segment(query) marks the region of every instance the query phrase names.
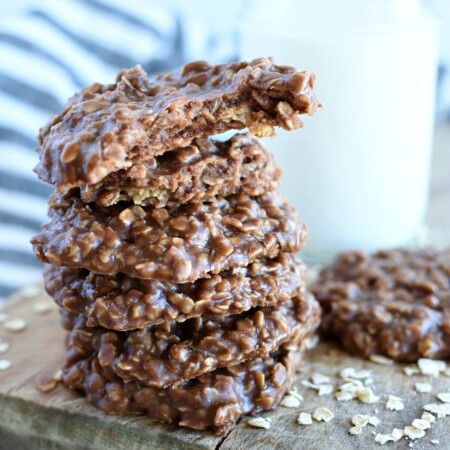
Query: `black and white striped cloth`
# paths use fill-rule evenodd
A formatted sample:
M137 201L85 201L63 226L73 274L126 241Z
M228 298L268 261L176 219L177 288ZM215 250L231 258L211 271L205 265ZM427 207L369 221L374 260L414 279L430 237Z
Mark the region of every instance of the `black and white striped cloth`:
M36 281L41 277L41 264L36 261L32 253L29 241L46 219L46 198L53 189L38 180L32 170L37 161L35 150L37 130L65 105L67 98L82 87L96 81L109 83L114 80L118 69L139 63L150 73L173 69L190 60L205 59L215 62L230 60L236 56L236 40L232 29L222 25L233 24L232 20L222 20L224 15L233 13L228 6L222 15L217 6L202 0L154 2L147 0L46 0L29 2L26 8L14 14L0 14L0 281L0 299L21 287ZM216 23L204 15L216 14Z

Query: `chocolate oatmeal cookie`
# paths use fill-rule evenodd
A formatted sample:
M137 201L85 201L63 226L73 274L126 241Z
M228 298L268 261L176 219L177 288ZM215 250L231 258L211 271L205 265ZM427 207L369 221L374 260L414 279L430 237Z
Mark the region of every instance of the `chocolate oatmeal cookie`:
M64 365L62 381L69 387L84 392L90 403L109 414L143 414L156 421L173 423L193 429L201 430L212 427L216 434L222 435L234 428L239 418L245 414L254 414L275 408L293 383L295 372L301 361L302 352L308 342L307 338L299 348L284 346L269 357L254 360L209 372L199 377L165 389L145 386L137 382L124 383L111 368L102 366L96 353L85 347L82 341L76 346L69 347Z
M436 358L450 358L450 250L440 251L431 249L407 250L398 249L378 252L372 255L356 252L345 253L337 257L333 263L321 271L317 284L313 290L323 309L322 329L325 334L338 340L349 353L365 356L372 354L382 354L399 361L416 361L419 357Z
M151 159L169 150L190 145L194 138L211 136L228 130L249 128L251 133L258 136L273 136L273 128L277 126L290 130L300 127L299 114L312 114L320 105L313 91L315 76L305 71L299 71L291 67L274 65L271 59L260 58L249 62L236 62L213 66L201 61L193 62L184 66L179 73L169 73L151 81L140 66L120 72L115 84L105 85L94 83L70 99L64 110L40 130L38 152L41 159L35 170L40 178L61 188L97 183L111 173Z
M125 382L137 381L148 386L163 388L194 378L218 368L238 364L247 360L265 357L272 353L285 343L296 346L313 333L319 324L319 307L316 301L311 295L304 293L304 297L298 296L275 308L255 308L243 313L214 319L199 317L182 322L169 321L142 329L128 332L116 332L99 327L91 328L86 327L84 317L61 310L62 325L71 331L68 337L68 347L76 347L81 339L98 355L99 364L103 367L109 367Z
M284 302L297 295L304 289L305 265L294 258L291 254L282 253L273 259L259 258L248 266L232 268L191 283L177 284L152 280L142 280L121 274L111 275L98 275L83 269L75 269L46 265L44 272L44 280L47 291L59 306L74 314L84 314L87 326L99 326L118 331L126 331L160 323L167 320L181 321L202 315L206 317L217 317L238 314L254 307L275 306Z
M282 251L296 253L306 238L306 229L295 217L295 212L275 190L253 198L242 193L208 202L164 208L142 207L132 204L121 203L107 208L93 203L87 205L79 198L79 189L75 188L64 193L54 193L49 201L51 221L42 227L42 232L31 240L37 257L43 262L58 266L85 268L93 272L103 274L114 274L120 272L132 277L179 283L190 282L235 267L244 267L262 256L275 257Z
M81 187L81 199L85 202L95 202L103 206L110 206L122 201L131 201L136 204L159 207L180 205L189 202L198 203L232 195L239 191L252 196L260 195L264 192L274 190L278 185L281 171L275 164L273 156L267 151L259 140L247 134L237 135L225 142L220 142L207 139L195 139L190 146L177 149L128 168L111 173L98 183Z

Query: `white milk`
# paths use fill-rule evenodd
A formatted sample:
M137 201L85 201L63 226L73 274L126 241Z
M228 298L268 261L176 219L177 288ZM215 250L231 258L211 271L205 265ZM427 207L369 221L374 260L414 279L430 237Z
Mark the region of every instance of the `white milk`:
M246 59L261 56L273 56L278 63L291 65L317 73L316 91L324 106L314 117L305 119L305 129L288 133L280 131L275 139L265 141L269 149L274 152L283 170L281 189L298 211L299 216L310 228L310 239L303 252L306 259L324 261L337 252L350 249L364 249L370 251L378 248L404 245L411 241L423 221L427 201L433 125L436 72L436 26L434 21L423 14L414 0L308 0L269 2L259 0L247 3L247 17L242 24L242 57Z

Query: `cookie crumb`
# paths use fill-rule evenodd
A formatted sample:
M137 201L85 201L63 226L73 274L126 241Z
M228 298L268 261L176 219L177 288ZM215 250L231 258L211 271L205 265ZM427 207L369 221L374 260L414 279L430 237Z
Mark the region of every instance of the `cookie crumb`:
M267 418L260 417L256 417L248 420L248 424L253 427L266 429L270 429L271 421L271 419Z
M301 425L308 425L312 424L312 418L311 414L305 412L301 412L298 418L297 419L298 424Z
M436 439L432 439L430 442L434 445L438 445L440 442L440 441Z

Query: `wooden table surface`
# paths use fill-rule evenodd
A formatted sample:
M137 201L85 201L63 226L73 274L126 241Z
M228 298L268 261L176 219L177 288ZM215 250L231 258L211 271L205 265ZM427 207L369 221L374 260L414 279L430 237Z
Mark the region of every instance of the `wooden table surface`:
M64 350L64 334L59 325L56 311L42 316L33 311L33 304L46 299L41 289L27 290L23 293L15 294L4 310L12 316L25 319L29 326L20 333L9 332L0 326L0 338L12 345L0 358L12 361L11 369L0 371L0 450L62 449L182 449L318 449L377 449L381 447L374 440L374 432L389 433L393 427L403 428L421 415L423 404L437 402L436 393L450 390L450 378L443 376L430 380L421 375L405 377L402 365L383 366L346 355L331 343L322 343L307 354L299 379L298 390L304 397L304 401L299 408L280 408L263 416L272 419L270 430L252 428L247 424L248 418L243 418L235 429L224 438L217 437L209 432L197 432L168 425L155 423L143 417L106 416L87 403L83 397L60 386L46 395L35 388L38 375L53 375L60 365ZM344 367L364 368L372 370L375 390L381 398L378 403L369 405L353 400L346 402L337 402L332 395L318 396L316 392L299 384L311 374L317 372L331 376L334 386L338 384L337 374ZM431 227L443 230L450 228L450 127L440 127L437 133L431 192L431 199L427 222ZM411 445L417 449L450 449L450 417L438 420L422 439L411 443L405 439L387 444L385 448L406 449ZM301 411L312 413L318 406L325 406L334 412L335 417L330 423L317 423L301 427L295 422ZM360 436L349 436L350 418L357 413L375 415L382 420L377 428L367 426ZM401 411L387 411L385 404L389 393L405 399L405 409ZM418 394L413 390L416 381L429 381L433 387L431 394ZM430 442L439 439L439 446Z

